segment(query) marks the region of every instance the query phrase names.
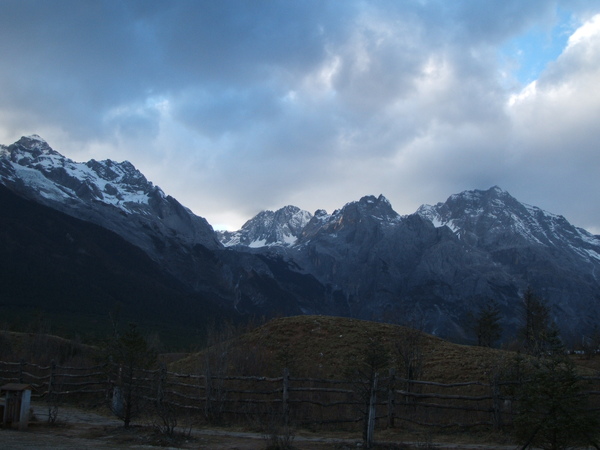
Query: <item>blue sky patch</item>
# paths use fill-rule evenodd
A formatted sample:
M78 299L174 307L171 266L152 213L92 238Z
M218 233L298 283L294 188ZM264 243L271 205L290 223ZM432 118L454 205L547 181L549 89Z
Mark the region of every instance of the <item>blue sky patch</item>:
M566 47L569 37L574 30L572 16L568 11L558 10L556 22L552 28L537 25L531 28L526 33L512 39L499 49L500 57L509 74L522 84L526 85L537 79L547 66L558 58Z

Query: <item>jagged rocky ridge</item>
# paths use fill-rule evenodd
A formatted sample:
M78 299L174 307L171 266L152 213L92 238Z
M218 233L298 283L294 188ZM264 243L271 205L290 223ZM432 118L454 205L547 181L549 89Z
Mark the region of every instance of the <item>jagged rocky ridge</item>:
M346 205L330 215L321 210L316 212L293 245L271 245L246 251L283 254L332 289L344 291L346 312L351 316L415 324L430 332L460 340L468 340L469 315L487 301L496 300L502 308L507 338L517 330L522 293L529 286L550 302L553 316L567 339L579 339L583 333L591 333L599 318L600 291L597 275L600 265L600 239L584 230L573 226L565 218L519 202L499 187L484 191L476 190L453 195L445 202L433 206L423 205L415 214L399 216L384 197L368 196ZM252 227L252 219L243 227Z
M599 293L600 238L572 225L564 218L521 203L500 188L466 191L436 205L423 205L416 213L400 217L385 197L366 196L329 214L321 209L312 214L292 206L260 213L237 232L215 233L205 220L196 216L147 180L132 164L108 161L76 163L52 150L40 137L30 135L7 147L0 147L0 181L14 193L115 232L144 251L169 274L193 292L200 292L223 306L241 314L333 314L411 324L444 337L468 341L468 315L491 298L501 304L507 338L517 329L522 292L529 286L549 301L554 317L566 338L577 339L591 331L600 318Z

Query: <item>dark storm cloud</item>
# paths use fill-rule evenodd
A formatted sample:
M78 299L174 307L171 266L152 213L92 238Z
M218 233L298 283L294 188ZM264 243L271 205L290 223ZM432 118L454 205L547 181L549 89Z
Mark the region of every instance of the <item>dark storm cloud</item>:
M48 1L2 2L0 20L1 33L0 50L4 61L0 73L3 88L0 95L2 107L28 111L35 121L43 120L52 121L58 126L70 129L73 134L92 135L104 132L102 120L104 113L114 107L141 98L152 86L152 67L148 60L149 48L144 46L144 37L139 34L135 24L141 19L125 2L81 1L60 2Z
M247 85L271 76L274 71L282 70L293 77L295 72L303 72L320 61L324 53L323 42L325 34L335 34L337 26L333 19L343 21L345 11L328 7L329 2L286 2L282 1L262 2L235 1L231 2L172 2L171 7L153 23L157 39L160 43L165 63L177 76L188 77L187 82L193 84L201 80Z

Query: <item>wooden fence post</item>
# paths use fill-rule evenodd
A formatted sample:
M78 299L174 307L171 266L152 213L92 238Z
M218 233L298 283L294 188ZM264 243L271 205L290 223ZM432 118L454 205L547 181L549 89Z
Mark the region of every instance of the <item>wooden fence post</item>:
M502 404L500 396L500 389L497 375L495 375L492 380L491 384L492 396L492 420L494 429L499 430L503 427L502 408Z
M289 370L286 366L283 371L283 378L282 399L282 403L283 421L286 428L289 424Z
M26 363L24 359L20 359L19 370L19 384L24 384L24 368Z
M211 373L210 368L208 365L205 372L205 415L208 420L212 420L212 408L211 399L212 395L211 388Z
M393 428L395 424L394 425L395 419L395 369L391 367L389 371L388 392L388 397L387 404L388 412L387 410L388 418L388 425L387 423L388 428Z
M50 371L51 369L48 385L47 395L48 399L50 399L52 395L55 381L56 363L54 359L51 362Z
M374 430L375 426L376 414L376 403L377 399L376 395L378 382L378 373L375 373L372 386L371 387L368 415L367 433L366 440L366 448L368 449L372 448L373 444Z
M123 394L124 394L123 390L122 369L123 369L120 363L117 368L116 380L113 384L113 391L112 395L111 408L114 414L119 418L123 416L125 407Z
M56 371L56 363L54 359L51 362L50 370L51 370L48 383L47 397L48 409L48 424L54 424L56 421L58 409L58 400L54 394L54 390Z
M159 376L157 390L157 403L160 407L164 400L164 394L166 386L167 372L166 364L161 362L159 372Z

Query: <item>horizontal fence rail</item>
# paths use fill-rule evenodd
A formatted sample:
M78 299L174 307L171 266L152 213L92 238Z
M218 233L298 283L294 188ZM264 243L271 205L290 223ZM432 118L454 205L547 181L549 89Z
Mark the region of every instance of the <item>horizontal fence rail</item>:
M518 407L515 398L503 392L503 387L518 385L514 381L484 383L479 381L446 384L438 382L402 379L391 372L386 376L376 376L375 380L343 380L291 377L286 368L281 377L241 376L172 372L163 366L156 370L136 370L132 380L139 394L147 403L149 408L158 404L213 420L230 422L240 418L257 417L281 417L285 423L304 425L352 425L362 421L367 416L379 427L413 426L446 428L499 427L510 425ZM32 400L53 402L75 400L79 402L86 401L96 405L111 400L117 387L122 385L123 368L115 364L106 364L87 367L72 367L55 365L43 366L24 362L0 362L0 383L23 383L32 386ZM598 409L600 394L598 377L580 377L593 388L582 393L594 400L591 408Z

